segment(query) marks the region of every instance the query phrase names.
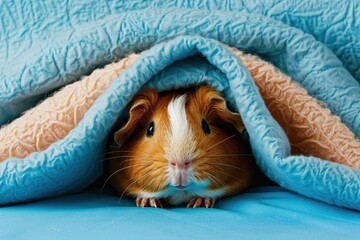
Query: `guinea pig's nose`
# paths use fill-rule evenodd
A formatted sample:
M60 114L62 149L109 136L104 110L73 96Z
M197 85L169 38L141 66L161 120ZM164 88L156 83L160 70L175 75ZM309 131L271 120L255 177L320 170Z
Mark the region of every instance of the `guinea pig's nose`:
M170 167L174 169L188 169L191 165L191 160L187 160L185 161L178 162L176 161L169 161Z

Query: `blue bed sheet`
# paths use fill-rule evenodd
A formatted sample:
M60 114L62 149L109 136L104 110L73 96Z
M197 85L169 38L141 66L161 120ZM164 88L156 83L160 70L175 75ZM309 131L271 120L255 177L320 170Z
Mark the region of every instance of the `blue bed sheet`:
M334 206L304 197L275 186L268 186L255 188L243 194L219 201L214 209L201 209L173 208L167 209L137 208L132 199L125 199L119 202L117 196L101 193L98 189L74 195L19 205L5 206L0 209L0 239L35 239L39 240L76 239L158 239L286 239L359 239L360 233L360 212Z
M225 1L211 0L201 1L165 0L149 1L145 0L125 1L94 1L86 2L78 0L65 1L13 0L0 3L0 127L13 120L46 96L57 89L79 79L93 70L131 53L147 50L138 61L128 67L94 103L79 124L62 139L52 144L43 151L33 153L23 159L11 157L0 164L0 204L6 204L34 200L82 190L95 181L102 173L102 159L106 139L121 115L126 114L125 108L139 89L155 79L156 89L168 90L206 82L215 87L234 103L234 110L239 112L246 127L257 163L263 172L280 186L306 196L337 205L360 210L360 170L314 157L291 155L290 144L283 130L271 115L247 69L223 44L255 54L272 63L298 83L312 96L317 99L336 116L359 138L360 134L359 33L359 17L360 7L357 1L329 0L309 0L300 2L291 0L231 0ZM209 65L197 61L194 67L185 61L195 55L202 55ZM174 71L168 71L174 63L183 64Z

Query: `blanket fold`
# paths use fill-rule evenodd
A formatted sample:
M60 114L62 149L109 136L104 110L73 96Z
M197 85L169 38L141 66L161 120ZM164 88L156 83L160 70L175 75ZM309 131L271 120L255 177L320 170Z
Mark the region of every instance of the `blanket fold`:
M0 203L10 203L37 199L81 190L95 180L102 172L102 161L105 141L107 136L136 92L143 87L151 86L161 91L194 85L205 82L213 86L225 95L229 102L241 115L248 132L257 163L268 176L283 187L307 196L334 204L360 210L360 174L359 169L360 153L356 150L359 145L360 129L360 83L353 77L358 75L354 68L347 69L339 58L321 42L300 30L265 16L249 12L227 11L210 11L205 9L155 8L145 8L141 10L126 11L94 20L86 20L86 24L70 27L54 37L52 30L43 29L42 35L48 31L50 35L45 41L47 45L39 45L26 51L18 65L14 64L17 51L11 52L18 43L18 34L13 34L13 46L8 47L7 61L0 74L0 122L3 126L0 132L1 147L9 152L0 164ZM21 151L21 145L13 146L5 139L13 130L8 130L18 121L27 121L32 113L36 114L41 108L46 109L50 100L47 93L68 85L50 98L55 99L73 86L74 91L81 86L81 76L89 74L95 69L121 58L124 64L118 70L113 64L104 68L110 72L106 84L101 80L103 72L97 70L88 77L94 79L93 84L82 84L86 89L79 98L102 84L101 90L77 116L81 116L68 129L63 127L45 147L36 149L22 156L16 154ZM321 120L321 131L340 131L346 144L335 144L333 148L327 147L294 151L293 140L297 138L296 131L289 135L295 125L289 116L279 118L276 112L281 110L270 98L276 95L290 98L293 90L278 88L281 94L262 88L261 77L277 71L281 70L277 76L284 76L294 89L298 87L303 93L302 98L308 98L317 106L308 111L327 111L325 120ZM265 65L261 68L251 68L251 63L261 60L244 56L238 49L260 56ZM349 163L332 154L343 152L352 159ZM288 103L301 113L300 98ZM21 112L34 106L43 99L43 103L21 116ZM330 122L336 127L326 127L326 120L335 116ZM84 104L79 101L71 109L77 109ZM312 121L319 121L315 118L303 125L308 129ZM297 145L310 146L298 140ZM296 122L297 132L302 127ZM324 144L319 139L313 136L319 144ZM63 118L54 122L67 122ZM53 111L60 104L54 104ZM68 20L58 20L65 24ZM6 47L0 46L3 52Z

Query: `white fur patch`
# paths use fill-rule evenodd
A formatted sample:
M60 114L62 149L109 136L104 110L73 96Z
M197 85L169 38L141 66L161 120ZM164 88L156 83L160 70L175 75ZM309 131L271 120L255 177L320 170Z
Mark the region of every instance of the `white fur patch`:
M175 161L179 163L187 160L191 160L195 157L194 153L196 149L196 145L194 136L186 115L186 94L171 100L168 106L168 114L170 122L170 128L168 133L166 137L165 156L169 161Z

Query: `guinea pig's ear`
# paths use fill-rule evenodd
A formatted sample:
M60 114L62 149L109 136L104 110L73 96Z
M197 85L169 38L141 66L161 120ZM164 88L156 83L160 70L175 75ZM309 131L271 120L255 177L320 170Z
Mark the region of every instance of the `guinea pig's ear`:
M158 92L154 89L147 89L139 92L134 98L130 104L129 118L127 122L115 133L114 138L115 141L118 146L122 146L126 141L135 131L138 126L143 122L147 121L147 116L151 111L151 110L155 105L157 101L158 97Z
M241 133L245 130L244 125L240 116L240 114L231 111L227 108L226 101L214 88L207 86L201 86L198 90L200 96L202 96L204 103L206 107L206 115L211 119L217 119L221 123L232 126L236 129Z

